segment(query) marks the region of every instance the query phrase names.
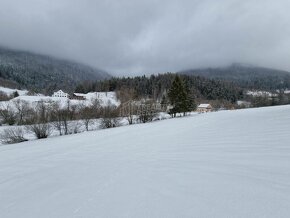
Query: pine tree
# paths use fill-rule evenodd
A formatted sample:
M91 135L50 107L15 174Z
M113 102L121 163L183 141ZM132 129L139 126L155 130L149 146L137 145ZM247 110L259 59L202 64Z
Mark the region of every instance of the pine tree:
M76 87L75 92L80 93L85 93L85 89L83 85L81 84L80 84Z
M186 103L187 101L186 108L187 110L185 111L191 111L195 110L197 106L195 102L195 98L193 94L193 91L190 90L189 85L188 83L185 83L185 91L187 95L187 98Z
M168 97L170 102L173 107L170 112L175 118L177 112L178 113L183 113L185 116L186 112L190 111L193 104L193 102L189 97L188 89L185 86L183 82L178 75L177 75L174 80L170 89L168 93Z
M13 94L14 99L15 98L19 96L19 94L16 90Z

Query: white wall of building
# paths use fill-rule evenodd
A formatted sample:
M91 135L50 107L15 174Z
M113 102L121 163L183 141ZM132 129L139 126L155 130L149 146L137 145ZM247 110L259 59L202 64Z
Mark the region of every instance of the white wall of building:
M55 93L51 96L53 97L57 97L68 98L69 96L69 95L61 90L60 90L56 92L53 92Z

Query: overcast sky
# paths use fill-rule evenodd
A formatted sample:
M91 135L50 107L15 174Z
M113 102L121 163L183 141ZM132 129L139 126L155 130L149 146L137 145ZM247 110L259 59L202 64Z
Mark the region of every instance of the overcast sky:
M0 45L20 49L76 60L105 70L116 75L129 75L145 73L170 72L191 68L222 66L235 62L246 63L275 68L290 70L290 0L158 0L37 0L0 0Z

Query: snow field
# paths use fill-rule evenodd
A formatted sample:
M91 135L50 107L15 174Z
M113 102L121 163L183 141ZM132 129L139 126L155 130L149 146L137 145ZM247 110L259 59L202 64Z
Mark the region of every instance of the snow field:
M0 217L134 217L289 217L290 211L290 145L289 140L290 118L290 106L274 107L202 114L140 125L136 125L34 141L12 145L0 146Z

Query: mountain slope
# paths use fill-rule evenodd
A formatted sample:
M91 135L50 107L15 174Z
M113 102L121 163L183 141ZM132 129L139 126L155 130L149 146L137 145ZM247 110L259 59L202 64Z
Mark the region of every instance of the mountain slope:
M62 89L70 91L74 89L74 86L85 80L100 80L110 77L106 72L81 64L70 61L58 59L43 55L39 55L28 52L19 51L3 48L0 47L0 78L16 83L21 87L43 91L50 92L57 89Z
M196 75L205 77L213 79L217 79L229 81L234 82L240 86L245 88L254 89L264 89L268 90L283 89L290 88L290 72L272 69L239 64L234 64L230 66L222 68L209 68L201 69L185 70L178 73L189 75Z
M146 124L129 126L81 134L28 142L0 147L0 217L10 218L15 217L122 217L269 217L289 217L290 211L290 148L289 139L290 117L290 106L284 106L234 111L228 111L197 115L192 117L179 118Z

